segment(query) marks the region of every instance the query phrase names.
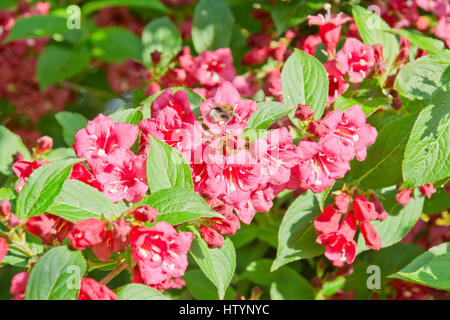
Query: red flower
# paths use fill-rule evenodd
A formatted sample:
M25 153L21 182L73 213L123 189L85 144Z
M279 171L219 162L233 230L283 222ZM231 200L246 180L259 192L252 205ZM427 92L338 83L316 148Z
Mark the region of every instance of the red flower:
M381 247L381 238L380 238L372 224L369 223L371 222L362 222L361 220L360 225L360 230L364 237L366 245L370 248L374 250L379 250Z
M146 156L142 155L136 155L131 151L123 149L116 149L108 158L108 163L104 168L97 176L98 181L103 185L104 192L112 202L117 202L124 199L131 202L139 202L144 196L148 189L148 186L146 182Z
M419 189L422 195L422 196L426 196L429 200L430 199L432 195L436 192L436 190L433 186L433 183L427 183L429 184L422 185Z
M355 213L355 216L358 221L365 222L377 219L378 215L377 211L375 210L375 206L372 202L368 201L365 197L358 194L356 194L353 203L353 209Z
M6 239L2 238L0 238L0 264L5 256L7 255L8 251L8 245Z
M323 15L313 16L308 16L308 21L309 25L319 25L319 31L321 39L325 46L329 52L333 52L339 42L340 37L341 33L341 25L348 22L353 19L342 13L336 14L330 14L328 6L327 9L327 13L325 17Z
M29 177L32 173L35 170L45 164L45 162L41 162L41 161L36 160L32 162L26 161L16 161L12 166L12 168L14 172L19 179L19 182L16 187L16 191L19 193L24 186Z
M410 189L402 189L404 190L399 190L397 194L396 193L396 198L397 202L403 206L407 206L411 198L412 192L412 190Z
M29 276L28 272L23 271L13 276L12 280L11 278L10 294L14 296L13 300L24 300L25 296L26 287Z
M95 177L84 165L80 163L76 163L73 167L70 175L68 179L71 179L80 181L85 183L95 188L101 192L102 188L101 184L97 181Z
M80 250L82 250L90 246L97 244L101 242L105 233L105 222L99 220L94 218L88 219L76 222L73 227L71 232L69 233L68 237L73 248Z
M235 70L233 64L233 59L231 51L229 48L221 48L215 51L203 51L198 57L193 71L194 75L201 84L207 87L211 87L219 85L225 81L232 81L235 76Z
M8 217L11 212L11 204L9 200L7 199L5 199L0 201L0 215L4 217Z
M336 60L325 62L324 67L328 73L329 86L327 102L330 105L343 93L348 89L349 85L344 79L344 75L341 72L337 67L337 63Z
M206 226L201 226L200 229L201 236L208 245L209 248L221 248L223 245L224 241L224 237L220 234L213 228Z
M159 222L153 227L134 227L130 233L129 237L131 245L132 256L136 260L142 280L147 285L155 286L172 278L182 277L188 265L187 254L194 236L191 232L183 232L177 233L174 227L165 222Z
M372 68L374 64L375 60L373 47L369 45L365 45L360 41L354 38L347 38L345 43L341 50L337 54L336 59L339 65L340 69L343 73L348 73L350 82L358 83L365 79Z
M82 158L87 158L86 161L95 173L101 172L106 164L109 162L109 156L118 149L128 149L132 147L138 135L139 130L137 126L131 124L119 123L115 123L112 119L101 114L100 114L93 120L88 122L87 127L78 131L76 135L74 147L77 157Z
M112 291L106 286L99 283L95 280L90 278L81 278L81 285L78 300L119 300L113 291Z
M137 208L133 211L133 215L136 220L143 222L148 222L152 223L155 221L158 214L158 211L148 205L144 205Z

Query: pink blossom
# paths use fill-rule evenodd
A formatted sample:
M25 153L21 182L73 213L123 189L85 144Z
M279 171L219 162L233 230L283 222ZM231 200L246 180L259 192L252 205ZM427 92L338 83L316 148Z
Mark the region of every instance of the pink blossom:
M312 110L310 105L306 105L298 104L297 109L295 115L295 117L302 121L304 121L310 118L314 115L314 112Z
M320 35L311 35L307 37L306 37L303 42L301 46L302 50L306 53L310 55L315 56L315 52L317 47L322 41Z
M326 234L338 231L339 224L343 213L340 212L334 209L332 205L326 207L322 213L314 220L314 226L317 233L322 234Z
M154 286L171 279L183 276L188 264L187 258L187 254L194 236L191 232L183 232L177 233L174 227L165 222L159 222L153 227L134 227L130 233L129 237L131 244L132 257L136 260L142 280L145 284Z
M422 195L422 196L426 196L429 200L430 199L432 195L436 192L436 190L433 186L433 183L427 183L429 184L422 185L419 189Z
M252 113L256 111L258 107L255 101L246 99L241 99L240 95L236 88L229 82L225 82L219 86L213 98L208 99L200 104L200 110L203 117L203 121L214 134L228 135L230 132L234 135L239 135L242 133L246 126L245 122L248 121ZM215 113L219 114L219 119L214 118L211 113L213 109ZM228 118L221 115L225 112L231 113ZM228 110L223 111L223 107Z
M373 47L369 45L365 45L360 41L356 39L352 38L347 38L341 50L337 54L336 59L340 69L343 73L347 73L349 76L349 81L351 82L358 83L365 79L372 68L375 62L374 53Z
M309 25L319 25L319 30L320 36L322 41L329 52L334 52L335 49L340 39L342 24L346 23L352 20L352 18L342 13L336 14L332 14L331 15L329 11L325 16L321 15L315 16L308 16L308 21Z
M252 143L250 148L253 156L261 163L262 174L268 178L268 182L275 184L284 184L289 180L291 168L297 164L298 160L296 151L296 147L292 142L292 138L287 129L283 127L270 132L267 138L258 138Z
M71 179L80 181L85 183L95 188L101 192L102 191L102 187L95 177L84 165L80 163L76 163L72 168L71 174L70 175L68 179Z
M267 60L271 55L273 51L269 46L265 46L263 47L257 47L253 48L248 52L246 53L242 59L242 63L245 65L250 66L258 64L261 64Z
M265 77L264 82L265 83L263 88L264 92L267 96L271 96L275 97L277 101L281 102L283 101L282 97L281 82L281 72L279 67L268 72L267 73Z
M328 75L329 85L328 93L327 104L330 105L343 93L348 89L349 85L345 80L344 76L341 72L337 67L336 60L325 62L324 67L326 70Z
M6 217L10 215L11 211L11 204L9 200L8 199L4 199L0 201L0 215L4 217Z
M351 199L349 195L343 192L341 193L335 197L334 202L334 207L338 212L342 213L346 213L348 210L348 209Z
M16 190L18 193L21 191L29 177L32 173L35 170L45 164L45 162L41 162L41 161L36 160L32 162L26 161L16 161L12 166L12 168L14 172L19 179L19 181L17 185L16 186Z
M125 62L114 64L109 64L107 72L107 79L110 86L113 91L120 94L125 93L133 89L143 87L150 76L149 72L145 68L142 64L131 60L126 60Z
M201 236L207 244L209 248L222 248L224 241L224 237L220 234L213 228L208 226L201 226L200 228L200 232Z
M100 172L109 160L109 156L117 149L128 149L132 147L138 135L139 130L137 126L131 124L119 123L114 122L112 119L100 113L94 120L88 122L87 127L78 131L75 137L74 149L78 158L87 158L86 161L93 170L96 173Z
M370 145L374 143L377 136L377 132L375 128L366 123L366 117L359 105L355 105L344 112L340 110L335 110L329 113L320 121L316 132L320 137L320 141L326 152L342 159L348 161L356 157L359 161L363 161L366 156L366 148Z
M29 218L25 225L27 232L37 237L40 237L43 243L48 244L52 243L51 235L52 236L54 230L54 226L56 222L50 215L44 214L39 215L35 216Z
M298 165L298 172L300 181L306 184L314 192L321 192L333 184L335 179L344 177L345 173L350 169L349 163L338 158L326 152L326 151L321 144L308 140L301 140L297 148L297 151L301 162Z
M26 288L29 276L29 274L25 271L23 271L13 276L11 280L10 293L10 294L14 296L13 300L24 300L25 296Z
M383 206L379 200L374 196L372 194L371 198L371 202L374 204L375 208L376 213L377 211L377 216L376 220L382 221L386 219L388 216L387 212L385 211Z
M154 223L153 222L155 221L158 214L158 211L148 205L144 205L137 208L132 212L134 217L137 221Z
M7 255L8 251L8 245L6 239L2 238L0 238L0 264L5 256Z
M412 190L410 189L402 189L401 191L400 189L396 195L396 198L397 202L403 206L407 206L411 198L412 192Z
M151 112L152 118L156 118L161 111L167 107L169 107L175 110L179 118L183 120L184 122L193 123L196 121L195 117L191 109L189 101L185 90L180 90L174 93L173 94L172 89L167 89L162 93L152 102L151 107Z
M357 194L356 193L353 203L353 209L355 214L355 218L359 221L363 222L365 221L369 221L377 219L378 215L374 204L368 200L367 199L367 198L361 195Z
M53 145L53 140L51 137L45 136L41 136L37 141L36 153L40 154L51 149Z
M73 227L71 232L69 233L68 237L73 248L79 250L83 250L89 246L97 244L101 242L105 232L105 222L99 220L94 218L88 219L76 222Z
M370 222L360 222L360 227L361 233L362 233L365 240L366 245L370 248L374 250L379 250L381 247L381 239L373 226Z
M99 283L95 280L90 278L81 278L81 285L78 300L119 300L113 291L112 291L106 286Z
M124 199L131 202L139 202L144 196L148 189L148 186L146 182L146 155L135 155L132 151L121 149L117 149L107 157L109 162L105 167L104 170L97 175L97 179L103 186L104 192L112 202L117 202Z
M211 87L219 85L225 81L232 81L235 76L235 70L233 64L233 57L229 48L222 48L215 51L203 51L197 58L194 70L194 75L201 84L207 87Z

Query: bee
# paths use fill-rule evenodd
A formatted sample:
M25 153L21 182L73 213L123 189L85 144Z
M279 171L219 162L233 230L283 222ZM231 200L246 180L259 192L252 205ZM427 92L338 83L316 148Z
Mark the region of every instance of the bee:
M230 105L224 105L222 106L218 106L211 109L208 114L212 122L217 123L227 123L233 118L231 117L237 116L234 112L234 108Z

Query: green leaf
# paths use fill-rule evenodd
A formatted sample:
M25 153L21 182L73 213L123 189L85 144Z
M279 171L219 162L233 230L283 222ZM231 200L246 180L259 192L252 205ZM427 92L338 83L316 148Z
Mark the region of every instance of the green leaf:
M393 187L382 190L379 194L385 199L381 201L385 210L388 214L388 217L383 221L371 221L371 222L381 239L382 244L382 248L388 247L398 242L404 238L417 222L421 215L424 201L424 197L419 196L419 191L415 190L414 195L406 207L404 207L398 203L395 198L398 190L394 187ZM357 242L357 253L368 250L365 244L364 236L360 233Z
M418 31L414 29L409 30L405 29L393 29L392 32L405 37L414 45L427 52L430 54L436 54L444 49L444 42L440 40L427 36Z
M216 50L216 49L228 47L232 36L232 27L234 22L234 18L233 14L227 5L224 0L200 0L195 7L193 19L192 34L193 44L198 54L206 50Z
M433 214L442 212L448 209L450 201L450 196L446 193L444 189L438 189L436 193L434 193L430 199L426 198L424 204L423 213L429 214Z
M40 258L31 271L27 284L25 296L26 300L77 300L81 278L86 270L86 263L80 251L71 251L65 246L61 246L49 250L45 255Z
M168 298L164 296L161 292L151 287L141 284L136 284L132 283L127 285L122 286L115 290L115 292L119 300L168 300Z
M353 6L353 17L358 28L361 37L364 43L370 45L381 44L383 47L383 55L388 64L392 64L399 53L399 44L395 36L391 33L391 29L389 26L381 17L374 13L370 12L364 8L359 6Z
M383 126L379 132L375 143L368 148L367 152L367 156L365 160L361 162L355 159L351 163L351 169L350 174L353 179L358 181L360 185L370 188L381 188L390 186L396 184L401 184L403 180L401 172L402 162L404 158L404 153L408 138L418 114L413 115L405 116L397 118Z
M82 115L78 113L63 111L56 114L55 117L58 123L62 126L62 130L63 138L67 146L73 146L75 140L75 136L77 132L81 129L85 128L87 126L88 120Z
M92 46L91 52L93 57L109 63L119 63L129 58L140 62L142 58L142 50L143 50L141 42L138 36L124 28L116 27L109 27L107 28L102 28L95 31L90 37L90 42Z
M34 170L28 179L20 193L17 202L16 214L20 217L29 217L41 214L50 206L55 198L60 192L64 182L70 174L73 165L83 159L67 159L46 164Z
M180 33L175 25L166 17L162 17L151 21L144 29L142 33L142 42L143 46L142 57L144 63L146 67L152 67L151 53L157 51L161 53L161 61L158 65L158 69L160 70L166 67L173 58L181 51L182 41Z
M186 282L186 286L193 296L198 300L219 300L217 289L214 285L205 275L200 269L196 269L186 272L183 278ZM225 292L224 300L235 300L236 293L230 285Z
M404 180L403 187L419 186L428 183L437 181L450 176L450 114L449 110L450 92L450 86L448 86L448 90L440 92L433 97L430 105L429 105L421 111L415 123L406 146L404 158L402 165L402 172Z
M324 247L315 242L317 235L315 232L313 222L316 216L321 213L319 205L316 198L310 190L308 190L294 201L290 206L286 212L281 223L278 233L278 245L277 256L272 265L272 271L276 270L282 266L293 261L317 256L324 252Z
M193 241L190 250L192 256L208 279L217 287L219 299L223 299L227 288L235 271L236 263L236 254L231 240L227 237L221 249L216 248L214 249L209 249L207 244L201 237L198 231L192 228L191 229L196 236Z
M396 78L394 85L399 94L411 100L419 99L428 101L432 99L434 95L442 91L449 90L450 86L450 50L446 50L438 55L427 55L407 64L401 69Z
M281 73L281 80L283 99L285 106L294 107L300 103L305 105L309 104L314 112L314 119L320 119L324 110L328 93L328 77L326 71L321 63L314 57L300 50L296 50L286 61Z
M115 122L117 122L124 123L138 125L141 120L142 120L143 116L142 111L138 108L129 108L131 109L127 109L119 111L118 111L108 116Z
M275 25L277 32L277 36L280 36L289 28L305 21L308 15L320 10L325 2L324 0L308 1L301 0L303 1L296 1L286 2L278 1L274 3L267 7L268 10L271 14L272 19Z
M54 162L52 161L62 160L70 158L76 158L76 156L75 152L73 148L55 148L57 149L52 149L46 156L46 160Z
M102 193L96 189L80 181L74 180L66 180L63 185L61 191L55 198L50 206L45 210L48 212L61 217L72 222L76 222L90 218L95 218L99 219L103 216L109 219L120 216L121 213L127 209L124 205L119 204L115 204Z
M66 23L66 19L57 16L49 15L36 15L32 16L19 19L15 22L9 33L8 37L5 42L7 42L19 39L31 38L36 37L51 36L54 34L60 34L66 32L68 29Z
M173 225L177 225L186 222L195 220L201 218L208 218L219 217L221 216L211 209L202 197L192 190L183 188L175 188L171 189L163 189L151 194L142 200L138 205L142 205L146 204L158 210L159 214L156 221L166 221Z
M201 112L199 106L202 102L206 100L206 99L197 93L193 90L189 88L181 87L176 87L172 88L174 92L181 90L183 90L186 92L188 99L190 103L191 109L198 120L201 116Z
M355 290L355 299L360 300L366 300L370 299L372 291L368 289L366 279L371 275L368 272L368 267L372 265L380 267L380 280L381 288L385 287L386 283L390 281L387 277L391 274L398 271L405 266L424 251L422 248L411 244L398 243L392 246L376 251L371 250L365 252L358 256L357 260L358 262L354 264L354 272L350 275L346 277L346 282L344 288L345 291L350 290Z
M45 89L50 85L74 76L78 74L88 67L91 58L88 46L84 45L73 48L58 44L48 44L39 56L37 63L36 70L41 90Z
M13 173L12 168L13 160L13 156L18 152L24 155L24 160L30 160L31 156L28 150L23 143L20 137L12 132L4 126L0 126L0 146L1 144L0 153L0 173L6 175L10 175Z
M416 258L405 267L390 277L402 279L408 281L410 281L438 289L446 290L450 290L450 271L449 267L450 263L450 242L445 242L429 249L429 250Z
M165 6L161 1L155 0L101 0L99 1L90 1L82 6L82 11L83 15L88 15L93 12L105 7L124 6L128 7L146 9L150 9L158 11L164 13L170 12L170 9Z
M314 292L311 286L307 280L294 271L285 274L281 277L271 284L270 291L270 296L272 300L314 300Z
M1 188L0 189L0 200L6 199L11 200L15 199L16 197L15 191L9 188L3 187Z
M296 108L291 107L287 107L281 103L277 102L259 102L258 105L258 110L252 114L250 118L247 123L247 127L253 129L266 129L274 122L281 117L288 114Z
M29 264L29 261L30 257L21 251L20 251L13 247L15 246L10 244L9 246L7 255L3 258L2 263L24 268ZM32 242L26 242L27 245L35 255L39 255L43 253L44 249L44 245Z
M147 177L149 188L152 193L162 189L174 188L177 187L189 189L194 189L190 166L179 152L164 142L160 141L156 138L150 137L150 149L147 160Z

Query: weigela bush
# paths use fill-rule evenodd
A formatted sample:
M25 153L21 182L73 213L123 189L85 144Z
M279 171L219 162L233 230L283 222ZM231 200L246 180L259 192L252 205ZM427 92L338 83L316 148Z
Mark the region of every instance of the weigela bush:
M80 300L169 299L448 299L449 257L450 97L450 3L438 0L342 1L333 5L319 1L263 0L259 2L212 0L147 1L120 0L106 7L104 1L80 1L67 9L54 2L12 1L0 6L0 184L0 231L1 297L13 299L76 299ZM382 271L372 286L368 273L375 267Z

